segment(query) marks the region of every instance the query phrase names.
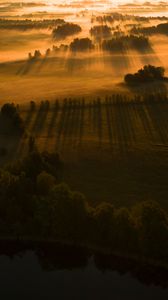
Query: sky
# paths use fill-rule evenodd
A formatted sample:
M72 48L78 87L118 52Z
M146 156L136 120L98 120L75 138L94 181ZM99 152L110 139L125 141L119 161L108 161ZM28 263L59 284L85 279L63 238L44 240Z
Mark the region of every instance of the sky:
M9 2L42 2L40 3L44 2L48 4L52 4L63 3L61 4L73 2L79 3L77 2L88 2L90 1L82 0L10 0L4 1L6 0L0 0L0 3ZM148 1L142 0L103 0L94 0L94 2L99 2L110 3L114 5L118 5L126 3L140 3L149 2L153 3L166 2L166 0L165 1L155 0Z

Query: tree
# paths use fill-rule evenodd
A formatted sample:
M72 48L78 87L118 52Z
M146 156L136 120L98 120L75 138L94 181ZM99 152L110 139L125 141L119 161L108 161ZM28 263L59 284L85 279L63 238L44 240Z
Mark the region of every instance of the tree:
M156 81L163 81L163 82L168 79L165 76L164 78L165 69L162 67L157 67L150 65L145 65L142 69L138 70L139 71L133 74L129 74L125 75L124 79L126 84L131 85L135 85L139 84L150 83Z
M70 50L73 51L86 51L94 49L94 46L92 42L89 38L80 38L82 39L77 38L73 40L70 45Z
M14 134L12 133L19 134L23 134L25 129L23 121L16 106L12 103L7 103L2 106L1 111L0 117L2 117L3 121L3 126L2 130L7 133L10 134Z
M111 28L109 26L105 25L99 25L92 27L90 30L90 35L95 37L96 38L100 38L109 37L111 34Z
M15 105L12 103L13 104L7 103L3 105L1 109L1 112L2 116L6 117L7 118L13 118L14 115L17 114L17 110Z
M47 195L51 189L52 189L54 185L56 180L55 181L55 177L45 171L42 171L37 177L37 190L39 194L43 195Z
M75 35L73 34L78 34L82 30L80 26L77 24L69 23L67 23L65 24L57 26L54 30L53 28L52 34L54 39L63 39L67 37L68 36Z
M114 218L114 208L111 204L107 203L102 203L94 210L93 215L93 240L103 245L111 245L113 242L113 229L114 222L113 224Z
M139 224L141 240L141 246L143 253L153 256L159 257L168 255L168 218L166 213L165 212L157 203L149 201L147 201L142 203L139 207Z
M34 57L32 58L36 59L40 59L42 56L40 51L39 50L35 50L34 55Z
M135 224L131 214L130 213L127 208L121 208L117 210L116 211L114 221L115 226L114 245L114 249L116 246L116 249L120 250L125 249L123 250L129 252L135 250L137 246L138 240L137 236L137 232Z

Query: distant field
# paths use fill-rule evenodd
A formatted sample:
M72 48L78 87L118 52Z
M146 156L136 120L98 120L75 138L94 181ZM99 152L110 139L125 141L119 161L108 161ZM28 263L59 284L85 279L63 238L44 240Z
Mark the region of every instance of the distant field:
M20 111L26 126L27 132L35 137L36 144L41 151L55 151L59 152L65 162L63 178L71 187L84 193L93 205L101 201L112 201L117 205L131 205L137 201L151 199L162 202L165 207L167 206L168 191L167 180L168 152L168 101L152 102L147 102L129 101L120 97L117 99L95 100L90 102L76 99L63 102L50 103L50 105L42 104L37 106L35 110L31 111L29 106L24 105L20 107ZM2 145L8 148L8 153L6 160L24 155L27 151L28 139L27 137L18 140L7 137L0 137Z
M65 57L60 56L51 58L46 58L32 62L24 60L4 63L0 64L0 104L10 101L21 104L33 100L37 101L46 100L54 100L58 97L63 98L67 96L74 97L79 97L102 96L111 95L114 91L118 93L128 93L132 92L126 86L122 85L124 79L124 75L131 72L135 72L146 64L151 64L155 66L164 66L166 71L166 77L168 73L167 64L167 47L164 47L160 55L158 49L157 53L149 54L139 54L132 51L115 55L110 55L107 53L93 53L89 55L71 55L69 54ZM157 88L153 84L152 88L152 92L158 92ZM145 91L148 92L148 87Z

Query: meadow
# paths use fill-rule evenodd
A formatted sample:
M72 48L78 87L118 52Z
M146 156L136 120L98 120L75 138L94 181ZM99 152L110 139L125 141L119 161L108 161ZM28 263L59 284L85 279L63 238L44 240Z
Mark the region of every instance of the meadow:
M88 96L92 95L103 96L107 94L112 94L113 90L128 92L121 84L123 80L123 76L129 72L134 72L139 68L146 64L152 64L158 66L163 66L168 72L168 58L167 54L168 46L166 34L167 30L166 24L168 20L166 2L161 5L150 3L142 6L140 5L132 6L123 2L114 7L110 2L105 4L101 1L94 3L92 1L75 3L62 4L58 0L56 4L51 2L49 6L45 0L40 3L23 1L22 4L13 1L10 3L3 3L0 8L0 90L1 94L0 101L1 104L7 101L14 101L18 103L27 102L32 100L41 101L42 99L53 100L58 97L77 96ZM90 51L77 51L77 53L72 53L68 48L68 51L58 51L47 57L45 55L49 48L51 52L53 47L70 46L74 39L89 38L94 46L94 50ZM129 36L133 32L137 32L136 38L144 31L143 38L146 39L146 29L158 26L165 26L165 30L158 33L157 31L147 37L147 47L141 48L138 44L135 48L131 43L121 43L125 36ZM59 29L61 25L66 26L73 23L80 27L80 31L72 34L71 30L65 36L63 33L61 38L56 39L53 33ZM110 49L102 46L108 44L109 39L120 39L118 42L118 51L104 51ZM32 63L28 62L29 54L33 55L36 50L40 51L42 58ZM64 27L62 27L62 34L64 30ZM147 8L150 13L147 13Z
M159 201L166 207L167 190L166 179L168 134L167 99L167 81L162 84L154 83L133 88L124 83L124 76L128 73L133 73L147 64L164 67L166 77L168 72L168 61L167 24L168 19L166 4L148 4L132 6L126 3L118 4L115 8L110 4L88 2L86 11L84 2L64 4L59 3L50 3L50 7L45 1L38 3L33 2L20 4L16 2L3 4L0 8L0 105L13 102L19 105L19 112L25 124L26 134L22 137L0 134L1 147L7 149L7 155L0 157L0 163L4 164L11 160L24 156L28 150L29 137L33 136L36 145L40 151L58 152L65 162L63 180L69 184L71 188L83 192L94 206L101 201L114 201L117 206L126 205L130 206L137 201L142 201L147 198ZM34 109L30 104L30 100L35 102ZM164 27L164 31L157 30ZM152 34L147 34L152 29Z
M73 189L78 190L86 195L87 198L93 206L103 201L112 202L117 206L127 205L131 206L138 201L151 200L157 201L167 208L167 197L168 193L167 184L167 172L168 154L167 150L168 142L168 104L167 97L160 94L154 96L142 97L136 96L132 98L121 95L114 94L113 96L104 98L96 98L92 100L82 98L58 100L54 102L44 101L40 103L26 104L19 105L19 111L25 125L26 133L23 137L7 136L1 135L1 147L7 148L7 155L1 157L1 163L22 157L28 152L29 142L29 137L32 136L38 149L42 152L46 151L59 153L64 162L64 168L62 180L66 182Z

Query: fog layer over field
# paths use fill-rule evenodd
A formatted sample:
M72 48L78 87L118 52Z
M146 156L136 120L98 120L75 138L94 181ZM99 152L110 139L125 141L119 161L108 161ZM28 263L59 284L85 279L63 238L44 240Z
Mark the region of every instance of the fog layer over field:
M103 51L102 46L104 38L110 39L125 36L130 34L130 30L133 26L144 27L148 27L168 22L167 14L168 12L168 6L166 2L153 1L144 3L141 1L137 2L117 1L71 1L21 1L16 0L0 3L0 33L1 37L0 44L0 79L1 103L7 100L22 101L28 101L32 99L40 99L44 97L47 99L55 99L56 97L73 96L103 95L108 94L115 90L125 91L127 89L121 85L125 74L136 71L146 64L150 64L164 67L167 74L168 66L168 44L166 35L149 36L149 47L145 49L135 48L128 45L116 52ZM51 25L52 20L58 19L62 22L77 24L81 27L81 31L75 34L62 37L61 39L54 39L52 32L57 26ZM85 38L89 38L94 45L94 49L87 51L80 51L72 52L69 47L66 51L62 48L46 56L47 49L52 49L63 44L69 46L75 38L81 39ZM108 26L111 31L111 36L105 37L102 32L99 36L92 36L89 30L95 26ZM40 59L29 61L28 54L34 55L35 50L39 50L41 54ZM105 16L113 18L110 22L106 19L101 20L98 18ZM130 16L125 19L121 16L126 14ZM134 17L138 15L141 19ZM44 19L47 20L44 24Z

